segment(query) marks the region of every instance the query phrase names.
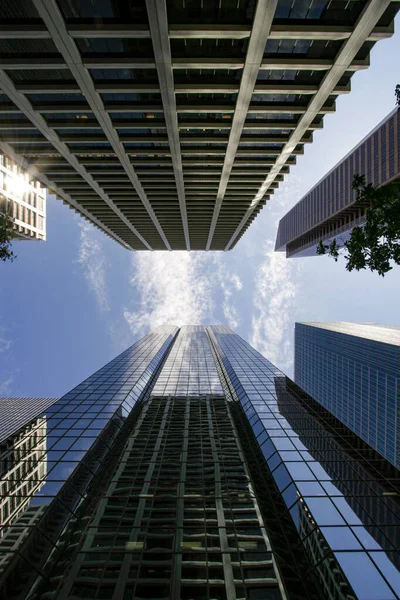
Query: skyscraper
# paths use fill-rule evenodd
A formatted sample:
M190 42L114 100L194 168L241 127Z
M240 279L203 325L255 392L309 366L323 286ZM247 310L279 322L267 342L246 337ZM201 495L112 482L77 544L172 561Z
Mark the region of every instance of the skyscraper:
M400 413L400 328L373 324L337 322L339 323L295 323L295 382L305 391L337 418L395 466L400 468L400 435L399 431Z
M47 435L47 423L46 416L39 414L56 402L57 398L0 398L0 520L1 524L0 537L0 577L4 572L7 566L14 556L15 549L19 547L30 530L36 523L44 510L44 507L36 506L30 507L31 498L45 485L47 470L46 441ZM19 526L14 529L13 524L18 521Z
M368 207L356 203L356 192L352 189L353 175L365 175L366 182L376 186L380 186L400 181L400 125L399 110L397 107L301 199L280 221L276 241L275 251L286 251L286 257L316 256L317 245L321 241L328 243L336 238L339 247L349 239L352 229L365 223L365 212Z
M25 426L27 422L37 417L44 411L56 402L57 398L44 398L4 397L0 399L0 411L1 415L0 428L0 443L17 432L20 428Z
M370 51L375 42L391 36L399 2L387 0L314 0L281 0L184 2L180 0L151 0L131 2L124 0L22 0L0 3L0 17L6 24L0 32L0 114L0 148L19 162L27 161L40 180L63 200L124 247L141 250L229 250L233 248L313 137L313 132L322 128L324 115L334 112L336 97L350 91L350 81L354 72L368 67Z
M13 550L21 545L29 530L29 526L33 526L42 510L39 506L31 507L30 502L31 497L40 491L45 484L47 472L46 441L46 416L42 417L27 422L15 435L8 437L6 443L0 444L1 465L0 476L0 510L1 520L0 543L1 547L0 564L0 575L4 570L13 557ZM12 526L17 523L25 523L25 528Z
M40 489L29 491L29 510L40 510L37 520L27 523L29 515L23 512L10 528L15 544L0 545L0 557L7 554L6 566L0 574L1 599L79 598L226 599L399 600L400 583L398 537L400 481L398 471L330 415L315 409L316 403L240 337L224 326L184 327L163 326L152 332L65 395L36 418L45 419L44 452L33 465L30 457L24 474L46 460L46 472L40 480ZM10 482L5 497L12 497L21 487L21 474ZM2 449L2 465L9 456L6 443Z
M46 240L46 191L37 180L33 180L28 173L12 160L8 156L0 154L0 214L8 214L12 220L13 226L13 238L21 240L27 239Z

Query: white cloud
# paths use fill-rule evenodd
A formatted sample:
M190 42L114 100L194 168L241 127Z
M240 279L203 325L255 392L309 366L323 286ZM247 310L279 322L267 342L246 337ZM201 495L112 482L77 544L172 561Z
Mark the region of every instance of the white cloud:
M231 275L231 282L233 286L236 290L241 290L243 286L243 285L238 275L234 273L234 274Z
M12 384L14 383L14 372L13 372L9 374L7 379L0 381L0 396L3 397L8 397L12 388Z
M130 282L139 298L139 305L138 310L131 312L125 308L124 315L134 336L166 323L171 323L179 326L187 324L202 323L207 316L212 313L213 305L211 297L211 286L203 265L208 261L202 254L193 254L185 252L140 252L133 255L133 275Z
M104 312L109 311L110 309L107 292L106 281L106 261L101 242L94 237L97 233L94 227L83 221L78 224L81 230L80 237L79 256L77 262L81 265L83 272L85 278L91 291L94 293L99 309Z
M12 341L8 339L2 334L2 330L0 330L0 353L5 352L6 352L10 349L12 345Z
M265 246L264 260L257 270L258 275L255 285L253 300L255 311L252 318L252 326L250 342L256 349L272 362L286 371L291 369L293 362L293 349L292 342L294 321L293 316L298 288L296 276L300 269L299 263L292 260L287 260L283 253L275 253L273 243L268 241Z
M234 303L234 293L241 290L242 284L237 274L231 272L221 256L213 253L187 252L158 252L150 253L144 252L135 254L132 259L133 273L131 280L138 306L133 310L125 309L124 315L133 335L141 335L153 328L169 322L177 325L209 323L215 321L214 312L220 308L227 323L232 327L236 327L238 322L237 312ZM222 301L220 306L216 301L216 297L222 290Z
M253 260L257 261L256 278L254 283L253 300L254 311L252 317L250 343L269 360L290 375L293 367L293 340L294 316L296 305L296 297L299 290L300 273L302 268L302 262L297 259L287 259L284 252L274 252L275 240L279 221L286 213L300 198L301 179L292 176L289 181L285 182L273 197L267 210L268 223L263 232L268 242L264 243L261 256L256 244L253 250Z
M227 324L231 329L236 330L240 322L240 318L239 313L235 306L227 300L224 300L223 305L222 303L223 314Z
M218 282L222 292L222 301L221 306L224 318L229 327L236 330L240 322L240 318L238 310L236 307L234 294L242 289L243 285L240 278L236 273L232 273L226 263L225 255L219 254L215 256L214 261L217 266L216 274Z
M0 396L5 397L9 396L15 379L15 375L19 369L13 368L8 368L8 365L12 359L12 352L10 352L13 342L8 336L9 328L0 327L0 354L3 354L1 365L2 368L0 374Z

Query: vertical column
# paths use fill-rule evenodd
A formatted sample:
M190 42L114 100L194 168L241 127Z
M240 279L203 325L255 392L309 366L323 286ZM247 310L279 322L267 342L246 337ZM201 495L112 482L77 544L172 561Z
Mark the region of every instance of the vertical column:
M207 416L211 449L214 465L215 491L215 497L217 518L224 573L224 577L227 600L236 600L236 595L232 565L224 515L224 508L222 498L221 473L219 461L219 455L214 434L213 421L211 411L210 402L207 400Z
M190 412L191 403L186 401L184 422L183 441L181 456L180 480L177 489L177 504L176 521L177 529L176 529L174 546L173 550L175 554L174 564L172 574L171 598L180 598L182 565L182 553L184 526L185 485L187 472L189 436Z

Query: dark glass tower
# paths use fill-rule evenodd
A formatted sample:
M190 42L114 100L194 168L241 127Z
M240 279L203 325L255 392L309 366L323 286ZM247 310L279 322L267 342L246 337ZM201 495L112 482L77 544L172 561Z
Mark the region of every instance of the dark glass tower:
M17 455L11 437L1 445L2 495L10 506L16 497L25 497L22 511L4 525L0 546L0 583L2 599L157 599L354 600L394 600L400 598L399 507L400 480L398 471L322 408L235 333L223 326L177 328L167 325L149 334L24 426L14 435L29 437Z

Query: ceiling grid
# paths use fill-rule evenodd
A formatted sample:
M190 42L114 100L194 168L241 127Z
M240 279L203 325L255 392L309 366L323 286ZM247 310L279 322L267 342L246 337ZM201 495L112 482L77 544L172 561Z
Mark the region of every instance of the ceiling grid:
M323 125L324 116L334 113L336 97L350 92L351 77L357 71L368 68L370 51L375 42L393 35L393 20L400 3L388 0L330 1L294 0L222 1L145 0L133 3L118 0L84 3L69 0L21 0L17 7L10 3L0 4L0 152L10 152L59 197L125 247L140 250L232 250L301 154Z

